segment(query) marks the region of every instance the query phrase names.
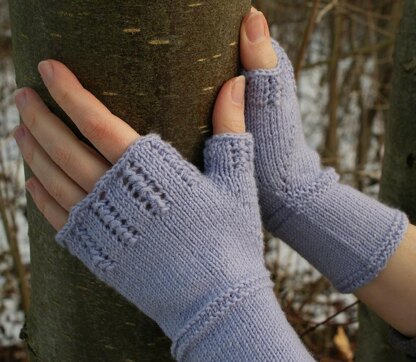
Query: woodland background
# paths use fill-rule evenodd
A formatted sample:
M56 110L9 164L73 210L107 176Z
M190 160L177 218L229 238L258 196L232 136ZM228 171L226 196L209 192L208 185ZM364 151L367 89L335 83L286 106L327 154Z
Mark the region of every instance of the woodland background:
M341 181L377 198L383 153L384 123L388 114L392 72L392 54L395 38L402 12L402 1L372 0L314 0L310 1L292 0L257 0L252 4L265 13L271 27L272 36L278 40L287 51L294 65L298 83L298 93L308 143L321 153L324 165L334 166L341 175ZM18 335L24 322L24 313L29 304L30 286L30 253L27 232L23 163L10 131L19 123L17 111L12 103L15 88L9 19L6 0L0 0L0 361L26 361L27 357ZM305 261L279 240L266 237L266 260L276 282L276 294L290 321L308 347L320 361L352 361L355 349L357 328L357 303L354 296L338 294L323 277Z

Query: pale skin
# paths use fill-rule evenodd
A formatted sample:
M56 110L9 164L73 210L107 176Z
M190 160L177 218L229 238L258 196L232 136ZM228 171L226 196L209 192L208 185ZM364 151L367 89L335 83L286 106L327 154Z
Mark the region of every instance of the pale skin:
M120 157L131 143L141 136L125 122L113 114L99 101L81 85L73 73L63 64L54 60L47 60L39 63L38 68L43 80L51 95L71 119L86 138L90 140L100 153L78 140L69 128L47 108L35 91L29 88L22 88L17 91L15 99L23 124L13 133L23 157L35 175L26 181L26 186L39 210L53 227L59 231L67 221L70 209L89 194L98 180ZM397 250L389 260L385 269L373 281L353 292L357 297L371 308L390 325L403 334L410 337L416 337L416 290L415 286L416 274L416 226L410 225ZM269 29L263 14L252 7L251 13L245 17L241 27L240 40L241 62L245 69L250 70L261 68L268 69L276 67L278 60L271 45ZM244 109L244 76L231 79L224 84L216 100L213 116L213 126L214 134L245 132ZM250 41L254 33L262 33L261 37L255 42Z

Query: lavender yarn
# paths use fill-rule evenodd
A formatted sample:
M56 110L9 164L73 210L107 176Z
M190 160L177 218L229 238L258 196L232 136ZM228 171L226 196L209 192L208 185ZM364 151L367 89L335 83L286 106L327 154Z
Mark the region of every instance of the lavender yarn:
M247 133L218 135L207 141L205 152L205 175L201 174L194 166L183 160L175 149L156 135L142 137L132 143L117 162L98 181L91 192L70 210L69 220L56 235L56 241L84 263L97 277L112 287L151 318L155 320L172 341L172 355L180 361L307 361L312 359L286 319L274 296L270 274L264 264L261 225L254 173L252 136Z
M179 361L313 361L311 356L287 321L274 295L269 273L264 266L262 237L258 197L265 226L301 253L342 291L349 292L372 280L384 266L402 238L408 223L407 217L401 212L383 205L338 182L338 175L331 169L321 169L318 155L305 144L300 118L292 69L284 50L273 40L273 45L279 57L279 64L275 69L244 72L248 81L246 107L247 127L252 134L229 134L212 137L205 146L205 175L183 159L175 149L154 134L137 139L106 174L99 180L90 194L71 209L68 221L56 236L56 241L84 263L96 276L112 287L156 322L172 340L172 355Z
M263 221L267 228L287 242L303 255L342 291L349 292L372 280L384 266L402 238L408 223L406 215L338 183L338 176L333 169L321 169L318 153L307 147L303 134L291 65L283 50L273 39L273 45L279 57L279 65L273 70L244 71L247 81L246 120L249 133L217 135L208 140L204 151L205 173L201 174L194 166L185 161L175 149L156 135L142 137L132 143L118 161L97 182L92 192L71 209L68 221L55 237L57 242L85 264L97 277L112 287L156 322L172 340L172 354L178 361L309 361L313 360L286 319L274 295L269 273L264 265L259 200Z
M325 276L329 279L338 290L346 293L351 292L374 279L384 267L402 239L409 223L407 216L401 211L387 206L351 188L338 182L339 178L333 168L321 168L319 155L305 143L292 66L285 52L273 38L272 45L278 56L278 66L267 70L242 71L247 79L246 104L246 122L248 131L252 133L255 141L255 171L259 193L259 197L263 222L267 229L287 243L301 254Z

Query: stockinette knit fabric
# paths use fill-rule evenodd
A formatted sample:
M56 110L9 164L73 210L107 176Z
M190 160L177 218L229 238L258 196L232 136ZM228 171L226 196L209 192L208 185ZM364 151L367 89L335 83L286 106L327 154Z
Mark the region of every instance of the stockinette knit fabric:
M97 277L112 287L157 323L172 341L172 355L180 361L305 361L313 360L287 321L275 298L269 273L264 264L261 225L254 173L252 136L247 133L217 135L207 141L205 149L205 173L201 174L199 170L184 160L173 147L153 134L139 138L131 144L116 163L99 179L91 193L70 209L68 222L56 234L56 241L84 263Z
M247 80L246 101L246 120L247 130L252 133L255 141L255 169L262 217L265 227L296 250L329 279L338 290L345 293L353 291L374 279L383 268L403 237L408 225L408 219L403 212L385 205L361 193L350 187L339 183L339 177L333 168L321 168L319 154L306 145L303 131L292 66L285 52L273 38L272 44L278 58L278 66L272 69L261 69L250 71L242 70Z

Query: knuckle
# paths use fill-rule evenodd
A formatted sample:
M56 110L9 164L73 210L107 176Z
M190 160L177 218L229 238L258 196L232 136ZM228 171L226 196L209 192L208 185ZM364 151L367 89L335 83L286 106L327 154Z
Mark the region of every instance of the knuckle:
M32 131L36 130L37 124L38 124L38 120L37 113L33 110L28 110L28 112L26 114L22 115L22 118L24 122L28 129L29 129Z
M52 181L51 180L48 186L48 191L53 198L59 203L62 203L63 201L64 193L61 184L55 180Z
M68 148L63 147L59 145L55 145L53 149L53 152L55 160L60 166L66 166L70 164L72 160L72 155L73 155L72 151Z
M40 212L45 216L46 216L47 208L48 208L46 199L44 199L46 198L41 196L43 195L36 194L35 197L35 203Z
M88 139L93 140L101 140L107 138L109 134L108 129L108 127L105 122L99 120L97 116L93 114L89 114L91 115L87 115L83 116L85 124L82 130L82 132Z
M70 94L64 87L63 89L59 89L59 90L56 94L55 99L58 105L68 105L70 104L69 97L70 99Z
M34 200L36 206L39 211L45 218L49 223L53 224L53 222L56 217L56 212L54 212L53 203L53 202L50 195L46 192L35 192L32 196Z
M33 165L34 157L34 152L30 151L28 152L26 152L26 154L25 159L28 165L31 166Z
M23 158L30 167L31 165L32 167L35 156L35 152L36 152L34 148L33 142L30 141L32 140L26 140L20 147L20 148Z
M53 214L52 209L50 202L45 201L45 203L44 201L41 208L39 208L39 209L43 215L47 220L51 224L54 216L54 212Z

